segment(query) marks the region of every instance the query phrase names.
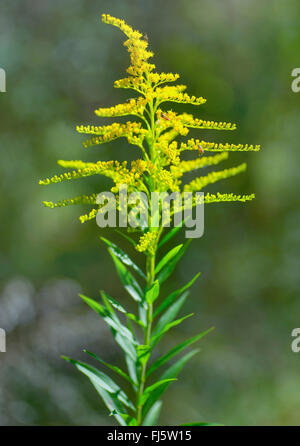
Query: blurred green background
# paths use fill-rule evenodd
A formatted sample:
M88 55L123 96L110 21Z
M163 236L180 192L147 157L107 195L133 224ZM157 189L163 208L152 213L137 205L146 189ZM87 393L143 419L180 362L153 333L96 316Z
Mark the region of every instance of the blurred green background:
M300 66L300 5L298 0L171 0L158 1L144 0L46 0L2 0L0 8L0 66L7 71L7 93L0 94L1 111L0 132L1 161L0 166L0 326L7 331L7 353L0 353L0 425L102 425L114 423L89 382L60 358L61 353L82 359L82 348L88 348L115 364L121 364L121 356L106 325L77 298L80 291L95 298L101 288L125 303L129 302L121 287L106 249L99 241L100 230L93 221L82 226L76 217L86 209L75 207L50 211L41 206L42 200L54 200L94 191L96 182L91 178L45 188L38 186L38 179L59 172L56 159L130 159L138 154L123 141L85 151L74 128L77 123L100 122L93 115L94 108L122 102L131 93L113 89L112 82L123 76L128 64L128 55L123 45L123 35L117 30L100 22L100 14L106 12L121 18L148 35L159 71L178 71L192 94L207 97L207 103L198 110L199 118L238 122L237 132L210 132L209 140L262 144L262 152L231 155L230 165L248 161L247 174L219 184L220 192L256 193L258 199L248 204L218 204L205 207L205 237L195 240L163 294L185 283L198 271L202 273L184 310L196 315L166 337L160 348L161 352L188 336L214 325L216 330L200 342L202 350L182 372L180 380L168 389L159 424L178 424L194 421L220 422L229 425L300 425L300 393L299 389L300 355L291 351L291 330L300 325L299 272L300 225L299 191L300 139L299 111L300 95L291 91L291 70Z

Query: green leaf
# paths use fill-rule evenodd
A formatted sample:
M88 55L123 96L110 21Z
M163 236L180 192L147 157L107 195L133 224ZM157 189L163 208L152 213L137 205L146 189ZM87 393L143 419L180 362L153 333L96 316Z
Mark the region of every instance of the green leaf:
M137 358L136 351L134 346L132 342L128 339L127 334L125 335L122 334L119 329L122 325L121 323L115 314L110 313L106 310L105 316L109 315L114 322L113 327L111 323L109 324L113 335L116 341L124 352L131 357L134 362ZM85 302L98 313L101 315L103 308L99 303L91 299L86 297L87 296L80 295L80 297L84 298ZM130 333L130 339L132 335L126 327L122 327Z
M136 358L134 361L131 356L127 355L126 355L125 359L126 361L128 372L131 378L135 385L136 387L138 384L137 372L136 365Z
M158 246L158 248L160 248L166 243L173 237L177 234L178 231L182 228L185 223L189 218L189 217L184 220L177 226L176 226L173 228L163 237Z
M151 349L158 343L163 334L164 334L168 331L175 326L179 325L181 323L186 319L192 316L193 316L194 313L192 313L188 315L169 323L158 333L154 336L152 336L150 341L151 343Z
M72 359L67 357L62 358L66 360L74 365L81 372L87 376L95 387L99 386L103 389L111 394L115 395L118 400L125 405L135 411L135 406L131 402L125 393L111 378L104 373L93 367L88 364L78 361Z
M187 290L177 301L166 310L160 318L154 329L152 333L153 336L157 334L169 323L176 317L184 303L189 293Z
M103 291L100 292L103 298L108 300L112 307L116 309L120 312L126 315L129 319L134 321L135 322L139 325L143 327L145 327L145 324L133 314L129 312L120 304L114 299L108 295L108 294Z
M112 257L116 267L117 271L124 286L127 291L133 298L135 300L139 302L143 299L143 293L138 283L131 273L130 273L126 267L119 259L114 253L110 247L108 250Z
M143 406L149 397L152 392L163 385L172 381L176 381L178 379L174 378L169 378L171 379L165 379L158 381L152 385L148 386L144 391L140 398L139 399L138 405L139 407Z
M125 423L126 426L136 426L137 424L137 419L125 413L119 413L115 410L113 410L110 414L110 416L120 415L123 419Z
M164 372L160 378L161 380L165 379L169 379L176 378L186 363L200 350L194 349L185 355L176 362ZM143 408L143 415L145 416L154 404L161 396L165 392L168 387L170 383L166 383L161 386L152 392L146 403Z
M124 251L115 244L103 237L100 237L102 241L108 245L111 250L124 264L129 266L133 268L133 270L137 272L143 279L147 279L145 275L142 271L130 258Z
M96 383L93 383L94 386L96 390L103 400L106 406L110 412L115 418L119 423L122 427L127 425L124 419L121 414L121 413L126 412L124 408L121 404L118 399L115 395L108 392Z
M134 383L130 377L122 370L118 367L110 364L101 359L100 357L93 353L89 351L84 349L83 351L88 354L102 364L106 366L121 376L125 379L132 384L134 384Z
M157 401L150 409L145 418L142 424L144 426L154 426L156 423L159 416L162 404L162 401Z
M101 316L109 326L118 332L123 336L127 338L132 344L137 344L137 342L134 338L131 332L121 323L119 319L118 320L114 314L114 318L112 316L106 308L105 308L99 303L94 300L83 295L80 295L81 298L96 312L101 315Z
M158 274L165 265L170 262L173 257L178 253L181 248L182 248L183 244L181 244L171 249L160 261L157 265L155 269L155 274Z
M178 252L161 270L158 275L158 279L161 285L167 278L168 278L173 271L176 265L183 255L191 242L192 239L189 239L181 248Z
M181 288L171 293L160 305L156 310L153 317L155 317L160 313L171 305L177 297L192 285L197 279L201 273L197 273L195 277L184 286Z
M150 304L153 304L156 299L157 299L159 295L160 289L159 281L157 279L152 285L149 290L146 291L145 297L146 301Z
M150 354L152 349L150 345L138 345L137 350L137 354L138 362L143 365L144 364L148 361Z
M124 352L126 353L126 358L127 356L127 355L135 362L137 358L136 350L132 344L125 336L122 336L119 332L112 328L111 329L112 333L116 341Z
M150 368L147 373L147 377L156 370L163 365L172 358L191 345L199 340L205 336L215 328L211 326L211 328L185 341L179 344L173 348L166 354L162 356L155 361Z

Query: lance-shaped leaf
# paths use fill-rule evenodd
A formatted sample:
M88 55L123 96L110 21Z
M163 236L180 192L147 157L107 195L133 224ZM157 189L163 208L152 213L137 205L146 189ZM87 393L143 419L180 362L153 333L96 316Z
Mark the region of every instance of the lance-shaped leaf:
M173 348L167 353L159 358L154 362L150 368L147 373L147 377L151 375L152 373L171 359L185 349L202 338L214 329L214 327L211 327L211 328L195 336L190 338L183 342L177 345Z
M190 287L197 279L201 273L199 273L194 276L194 278L181 288L173 292L165 299L163 301L159 306L154 313L154 318L160 313L171 305L177 297Z
M157 277L161 285L167 278L168 278L173 271L176 265L183 255L191 242L190 238L181 248L175 256L162 268Z
M149 386L145 389L143 393L140 397L138 403L138 407L139 407L143 406L153 391L165 384L168 383L170 383L172 381L176 381L176 378L168 378L170 379L165 379L158 381L155 383Z
M117 257L126 265L129 266L135 271L144 279L146 279L146 277L142 270L136 265L124 251L115 244L103 237L100 237L102 241L108 245L111 250L115 255Z
M110 416L113 416L118 415L122 417L124 421L126 426L136 426L137 424L137 419L127 414L123 413L119 413L115 410L113 410L110 414Z
M115 394L110 393L105 390L99 385L95 382L93 384L96 390L103 400L106 406L110 412L113 417L118 421L121 426L126 426L127 424L122 415L121 414L126 412L123 406L119 401Z
M128 355L131 359L131 360L135 362L137 358L136 350L133 344L124 336L119 332L112 328L111 329L112 333L116 341L124 352L125 352L126 356L126 359Z
M126 355L125 358L129 375L132 380L137 388L138 382L137 373L137 369L136 364L137 358L133 359L130 355Z
M157 279L146 292L145 295L146 302L150 304L153 304L156 299L157 299L159 295L160 289L159 281Z
M176 378L186 363L200 350L194 349L185 355L176 362L164 372L160 378L160 380ZM150 409L166 390L170 383L167 382L158 388L153 391L143 407L143 415L146 415Z
M163 328L175 318L179 312L189 294L189 292L187 291L183 293L183 294L177 301L170 306L160 318L152 333L153 337L154 336L163 330Z
M87 350L83 350L84 352L88 354L99 362L112 370L132 384L134 384L132 380L123 370L116 366L110 364L101 359L99 356Z
M157 401L150 409L143 421L142 425L145 426L153 426L155 425L157 421L161 410L162 402L163 401Z
M164 334L172 328L178 325L184 321L186 319L192 316L193 316L194 313L192 313L188 315L176 320L169 323L159 332L154 336L151 337L151 350L156 345Z
M114 253L110 247L108 250L112 257L116 267L117 271L122 282L124 286L127 291L133 298L135 300L139 302L143 299L143 293L137 281L126 267L119 259Z
M176 226L167 232L167 234L163 237L158 246L158 248L160 248L172 238L174 237L183 226L185 223L190 217L188 217L184 220L182 220L178 226Z
M114 337L116 341L124 352L131 357L134 362L137 358L136 351L134 345L131 341L132 335L130 331L126 327L122 327L127 331L125 335L121 333L119 329L122 325L120 321L115 319L115 320L112 319L114 326L110 323L111 330ZM97 302L91 299L85 297L85 302L93 308L97 313L101 314L101 305ZM130 339L128 339L128 332L129 334ZM113 316L112 314L109 316Z
M101 291L102 298L103 298L109 302L113 308L117 309L120 312L126 315L129 319L134 321L135 322L139 325L143 327L145 327L145 324L133 314L129 312L118 302L103 291Z
M179 252L183 245L181 244L171 249L160 261L157 265L155 269L155 274L158 274L164 266L168 264L171 260L174 256L175 257L178 252Z
M132 334L120 321L120 320L115 317L117 316L112 317L112 314L105 308L99 303L94 300L83 295L80 295L81 298L96 312L101 315L101 316L110 327L114 329L118 332L123 336L124 336L133 344L137 344L137 343Z
M103 389L111 394L115 395L119 402L135 411L135 406L131 402L123 390L108 376L104 373L93 367L88 364L78 361L72 359L67 357L62 358L66 360L74 365L77 369L88 377L97 390L98 386L99 386Z
M151 345L139 345L137 348L137 359L139 363L143 365L144 364L148 361L152 349Z

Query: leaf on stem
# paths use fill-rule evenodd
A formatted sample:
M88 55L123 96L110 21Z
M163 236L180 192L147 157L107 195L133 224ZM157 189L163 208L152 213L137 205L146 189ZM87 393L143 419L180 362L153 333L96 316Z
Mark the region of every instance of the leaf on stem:
M163 301L159 306L154 313L154 318L160 313L171 305L177 297L192 285L197 279L201 273L198 273L193 279L184 286L181 288L173 292L165 299Z
M163 330L163 328L175 318L179 312L189 294L188 290L187 292L184 292L182 296L165 311L158 321L152 333L153 337L154 336Z
M126 337L131 343L132 344L137 344L137 343L129 329L123 325L120 321L116 316L117 315L112 315L107 308L105 308L99 303L94 300L83 295L80 295L81 298L96 312L102 317L109 326L121 334L121 335Z
M186 363L200 350L194 349L185 355L176 362L165 371L160 378L161 380L165 379L176 378ZM161 396L165 392L168 387L170 383L167 382L158 388L153 391L143 407L143 415L145 416L154 404Z
M130 377L122 370L118 367L110 364L101 359L99 356L87 350L83 350L84 352L88 354L99 362L112 370L132 384L134 384L134 383Z
M170 262L172 258L176 256L176 255L180 250L182 248L183 244L179 244L181 245L176 246L169 251L160 261L157 265L155 269L155 274L158 274L164 266Z
M143 279L146 279L146 277L142 270L138 267L124 251L115 244L107 239L103 237L100 237L103 242L108 246L115 255L117 257L126 265L132 267L132 269L138 273Z
M173 348L167 353L159 358L154 362L150 368L147 373L147 377L149 376L156 370L167 362L176 355L178 354L185 349L205 336L215 328L211 326L211 328L185 341L177 345Z
M193 316L194 313L192 313L188 315L176 320L169 323L165 325L163 329L158 333L154 336L152 336L150 341L151 343L151 351L154 347L159 341L163 335L164 334L168 331L175 326L179 325L181 323L186 319L192 316Z
M189 239L181 248L177 253L161 270L158 275L158 279L161 285L167 278L168 278L173 271L176 265L183 255L191 242L192 239Z
M158 381L155 383L149 386L145 389L143 393L139 399L138 405L139 407L143 406L153 391L165 384L178 380L175 378L168 378L170 379L165 379Z
M68 357L62 357L66 360L71 363L82 373L87 376L95 387L97 391L99 387L115 397L118 401L134 411L135 407L129 399L125 393L112 379L104 373L93 367L88 364L78 361L72 359Z
M157 401L149 410L149 411L144 419L143 423L141 424L144 426L154 426L156 423L160 413L162 404L162 401Z
M157 299L159 295L160 289L159 281L157 279L147 291L146 290L145 296L146 302L150 304L153 304L156 299Z
M103 291L101 291L101 293L102 297L106 299L111 305L112 307L116 309L120 312L126 315L129 319L134 321L135 322L139 325L143 327L145 327L145 324L133 314L129 312L118 302Z
M126 267L121 261L114 253L111 247L108 250L112 257L116 267L117 271L122 282L124 286L127 291L133 298L135 300L139 302L143 299L143 293L138 283L131 273L130 273Z
M181 221L179 225L173 228L163 237L158 246L158 248L160 248L172 238L176 235L183 226L185 223L189 218L188 216L186 219Z

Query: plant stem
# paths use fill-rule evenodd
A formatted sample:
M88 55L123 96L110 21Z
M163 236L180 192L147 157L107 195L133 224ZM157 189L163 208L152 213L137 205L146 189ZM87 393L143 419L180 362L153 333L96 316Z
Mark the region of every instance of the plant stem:
M140 399L143 394L145 386L147 365L150 355L143 360L141 369L140 376L139 384L137 392L137 425L141 425L142 421L142 411L143 407L140 403ZM152 253L147 254L147 287L150 288L154 281L155 277L155 262L156 250ZM151 334L152 323L153 305L150 303L148 303L147 311L146 326L144 332L144 346L150 346Z
M140 399L143 394L145 388L147 364L150 357L150 353L143 358L140 374L140 377L137 392L137 409L136 418L138 426L142 424L143 418L142 410L144 405L140 404ZM152 251L147 253L146 265L147 285L147 290L151 287L155 279L155 261L158 242L163 228L160 228L157 232L157 238ZM153 100L152 100L149 105L150 107L150 112L149 114L150 122L147 127L151 129L152 138L149 142L149 153L151 161L155 162L156 155L154 150L156 139L155 109ZM147 303L147 308L146 325L144 331L144 346L150 346L152 322L153 316L153 303ZM151 184L151 192L156 189L155 184Z

